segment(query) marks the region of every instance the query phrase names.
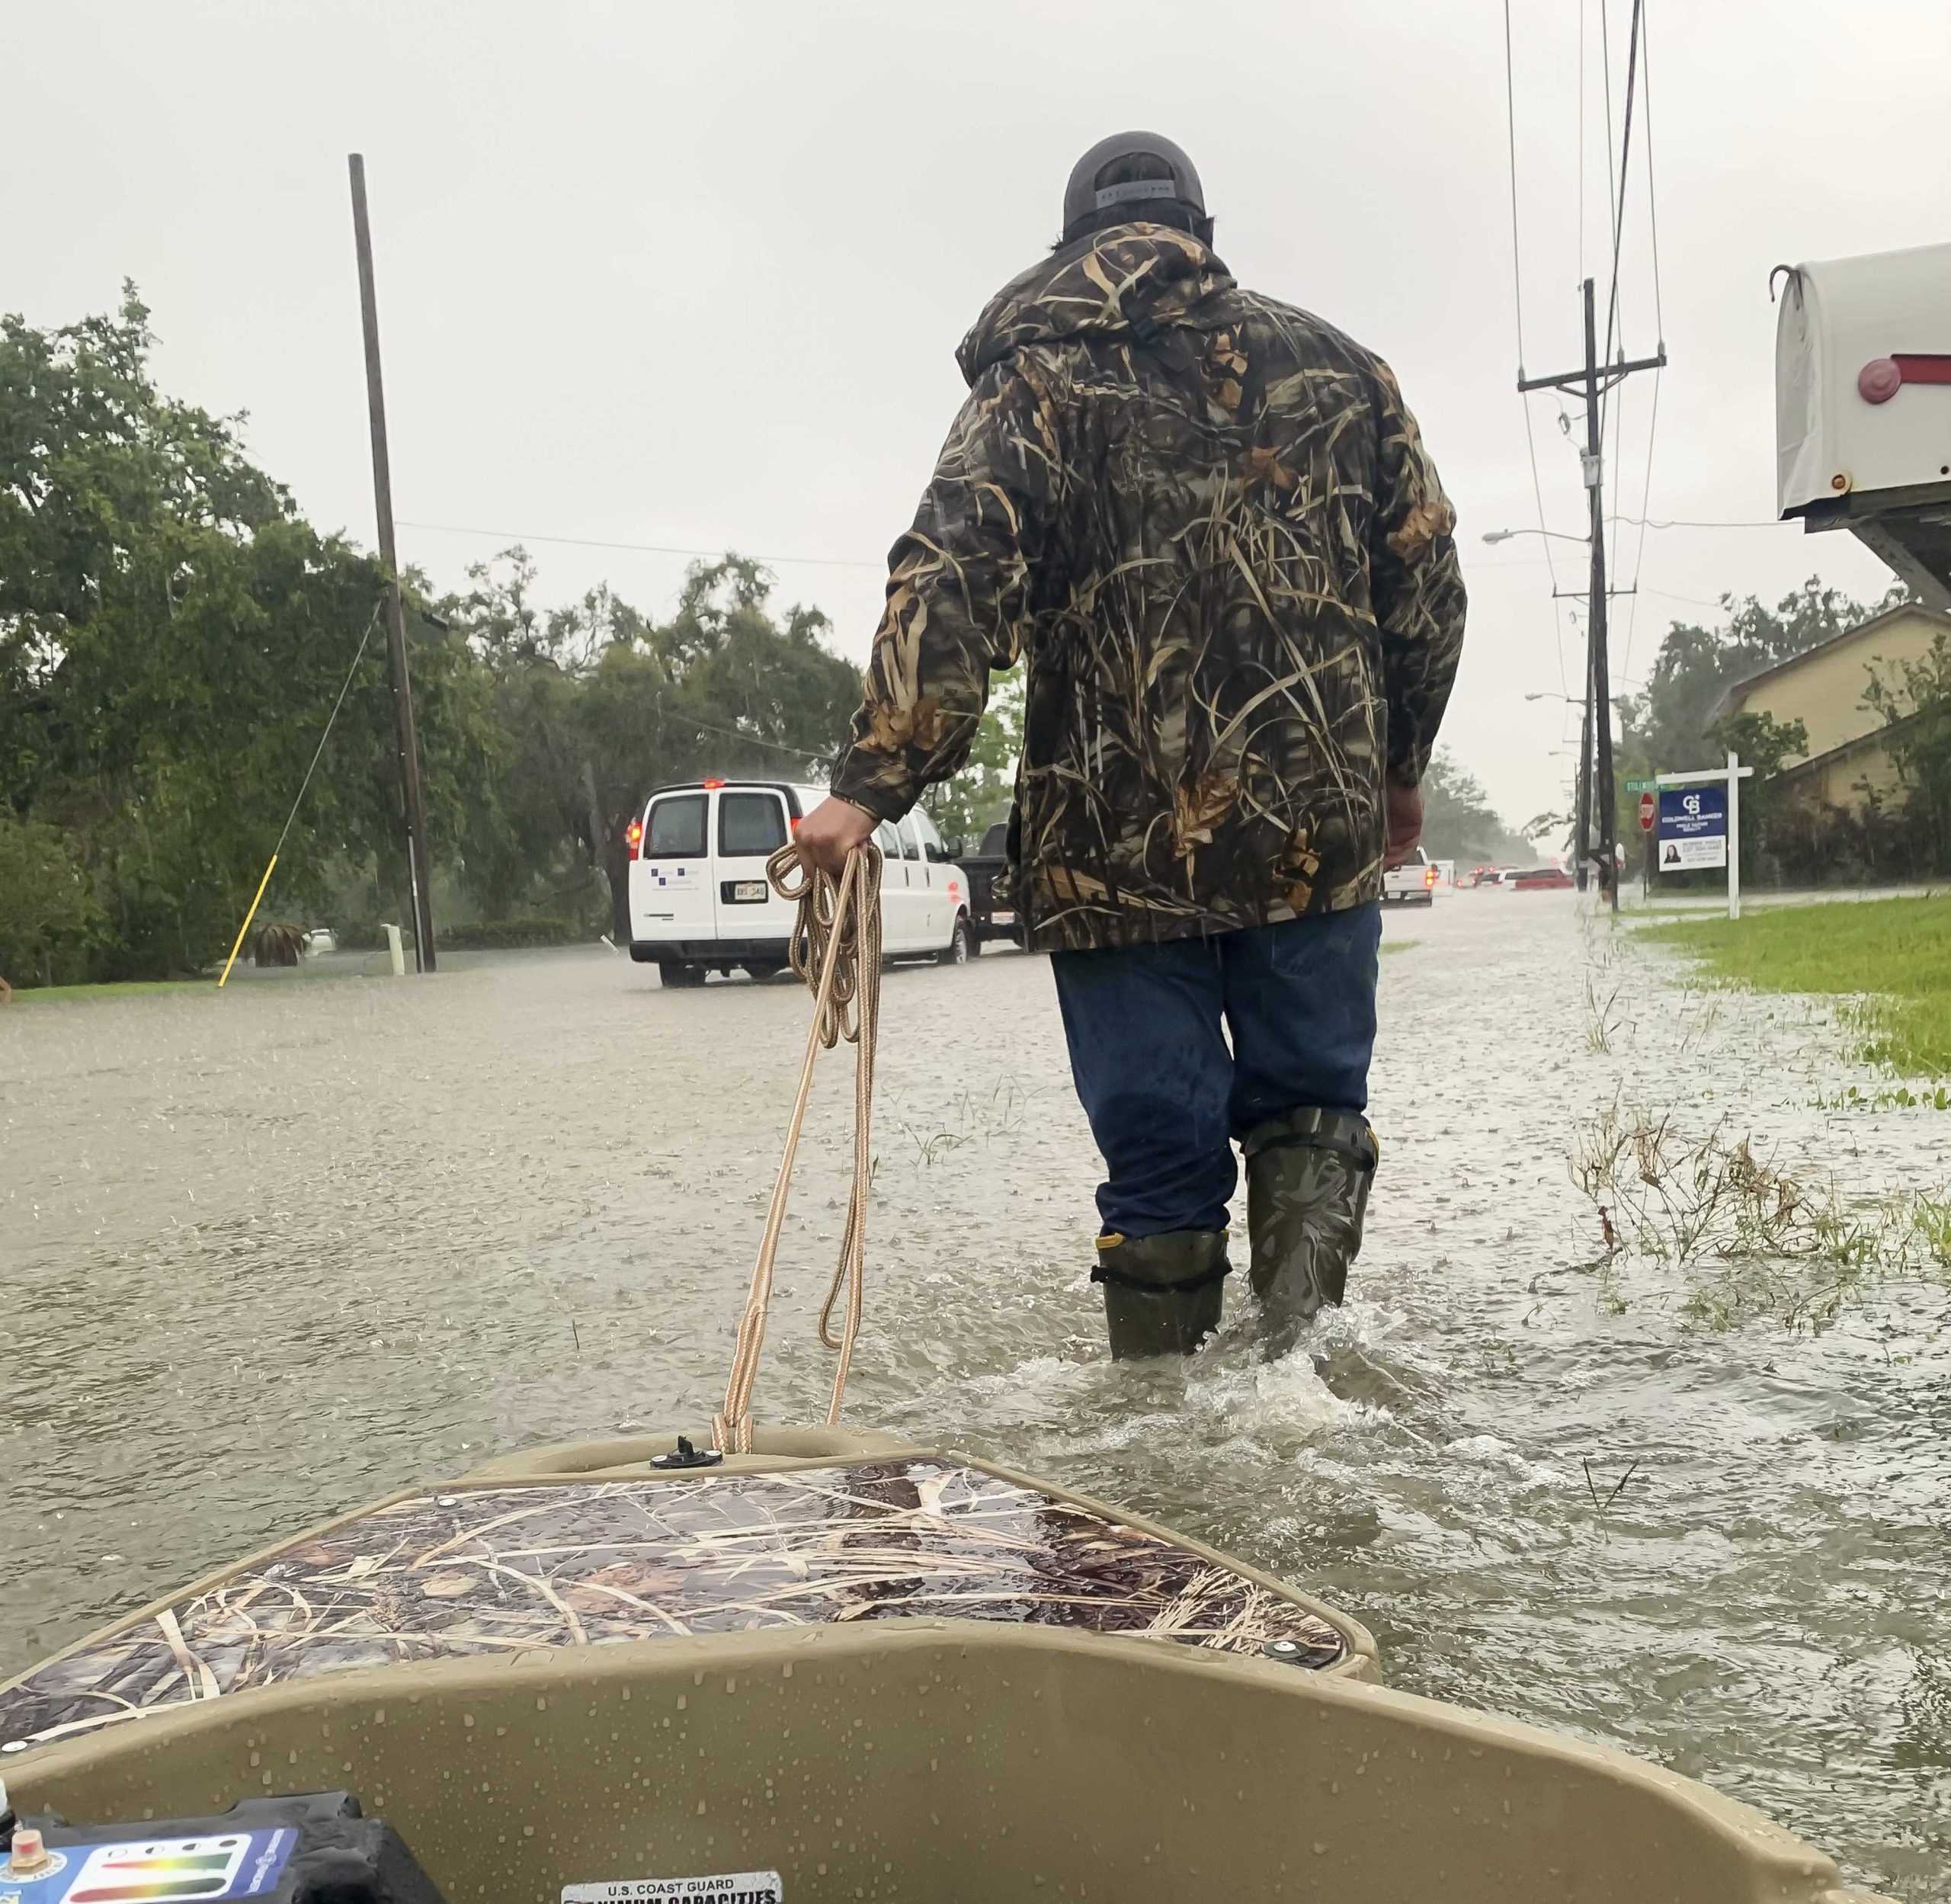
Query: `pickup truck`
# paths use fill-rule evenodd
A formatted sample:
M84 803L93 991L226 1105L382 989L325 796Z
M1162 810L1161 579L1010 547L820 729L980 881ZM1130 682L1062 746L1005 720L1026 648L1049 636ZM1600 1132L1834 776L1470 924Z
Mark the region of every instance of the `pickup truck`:
M1023 930L1008 904L1005 893L999 906L998 890L1008 869L1008 822L1003 820L987 829L976 851L963 850L956 861L968 878L968 909L970 931L977 943L1005 939L1021 945Z
M1386 870L1382 896L1385 904L1412 904L1433 905L1439 875L1437 867L1430 861L1424 850L1418 846L1400 867Z

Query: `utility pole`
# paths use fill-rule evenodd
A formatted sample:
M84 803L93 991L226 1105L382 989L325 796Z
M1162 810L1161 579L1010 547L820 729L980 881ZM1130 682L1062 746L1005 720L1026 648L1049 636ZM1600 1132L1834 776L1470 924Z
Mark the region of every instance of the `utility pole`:
M1575 799L1575 838L1576 842L1574 873L1577 889L1582 893L1587 888L1589 874L1588 847L1591 835L1594 742L1592 665L1591 630L1588 627L1581 696L1582 711L1580 759Z
M360 297L378 539L387 585L386 620L405 819L407 868L415 931L416 971L430 973L436 969L426 832L418 743L405 645L404 604L399 579L373 266L363 155L354 152L348 159Z
M1550 387L1584 396L1587 443L1581 459L1589 504L1590 579L1584 726L1578 807L1578 882L1583 889L1594 819L1597 819L1600 858L1613 912L1619 906L1607 626L1608 598L1605 563L1601 396L1631 373L1664 367L1667 361L1663 341L1654 357L1601 365L1597 360L1594 280L1587 277L1582 284L1585 362L1582 370L1527 380L1520 374L1519 393Z

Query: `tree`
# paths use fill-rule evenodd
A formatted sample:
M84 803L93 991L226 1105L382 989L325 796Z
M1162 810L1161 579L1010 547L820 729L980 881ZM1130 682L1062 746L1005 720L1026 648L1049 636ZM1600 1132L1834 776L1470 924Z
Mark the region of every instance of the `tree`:
M1495 813L1481 783L1459 763L1448 747L1437 748L1421 784L1424 798L1423 844L1430 857L1471 866L1534 858L1527 841Z
M0 319L0 812L57 829L103 912L106 925L86 942L89 976L109 977L197 970L220 954L242 917L381 595L378 566L339 539L320 536L299 517L287 493L243 454L238 425L162 396L148 374L148 313L130 287L117 313L48 332ZM290 905L316 897L335 855L373 858L390 874L399 864L399 790L383 644L374 641L348 693L331 750L280 861L277 898ZM437 863L471 805L490 796L498 749L470 651L416 617L412 659Z
M56 958L65 970L101 931L105 921L81 865L72 857L59 831L44 823L18 822L0 814L0 979L54 983Z
M1016 768L1022 749L1026 703L1024 669L1020 662L993 681L990 697L965 768L953 777L926 790L921 803L947 842L963 841L972 851L988 827L1007 817L1014 796Z
M673 618L658 624L603 586L569 607L543 614L530 599L534 570L517 548L471 572L473 591L442 606L485 663L509 764L494 824L499 837L476 838L466 857L469 888L491 917L508 917L552 885L557 904L601 873L610 889L605 911L617 932L628 934L626 827L655 784L709 776L801 781L822 776L860 696L859 675L823 645L829 623L818 610L796 604L780 620L771 611L772 577L761 565L735 554L691 568Z

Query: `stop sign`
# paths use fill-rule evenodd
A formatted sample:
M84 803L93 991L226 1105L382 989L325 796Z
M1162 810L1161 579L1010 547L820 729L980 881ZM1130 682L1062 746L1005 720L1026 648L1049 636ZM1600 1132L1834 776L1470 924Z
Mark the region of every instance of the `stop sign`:
M1651 832L1655 825L1657 809L1656 797L1651 790L1642 793L1639 805L1639 821L1642 831Z

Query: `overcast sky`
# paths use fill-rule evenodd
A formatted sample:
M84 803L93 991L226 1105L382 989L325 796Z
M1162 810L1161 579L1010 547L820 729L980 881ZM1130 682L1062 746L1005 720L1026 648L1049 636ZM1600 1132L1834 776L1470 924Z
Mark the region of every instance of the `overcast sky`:
M345 154L367 157L402 556L444 584L519 535L552 601L604 579L649 610L668 607L685 558L544 540L546 537L740 550L772 559L784 595L825 607L849 656L865 655L887 546L906 522L962 392L951 351L987 295L1054 239L1062 182L1077 153L1107 131L1145 125L1179 139L1203 170L1221 255L1245 284L1322 313L1393 362L1458 506L1472 600L1470 636L1445 736L1514 820L1561 800L1572 721L1553 695L1579 679L1538 537L1484 547L1484 531L1538 524L1516 375L1502 11L1497 0L1408 0L1376 9L1293 0L1211 9L1152 0L670 5L175 0L0 0L8 158L0 173L0 306L49 325L111 306L126 274L152 305L164 386L217 411L248 410L248 444L319 525L373 536ZM1666 347L1648 512L1655 518L1765 522L1773 513L1771 265L1941 240L1951 234L1951 8L1942 0L1647 0ZM1586 30L1585 267L1604 282L1609 261L1598 0L1513 0L1526 368L1536 375L1578 362L1580 33ZM1889 577L1853 540L1775 528L1652 530L1623 530L1615 637L1614 677L1642 675L1668 620L1728 590L1774 597L1810 575L1873 595ZM1628 354L1655 347L1641 117L1628 208L1622 303ZM1583 530L1578 463L1550 397L1532 399L1547 521ZM1621 418L1622 507L1639 515L1652 379L1629 385ZM1623 97L1627 0L1610 0L1614 98ZM1561 587L1583 588L1584 550L1553 543Z

